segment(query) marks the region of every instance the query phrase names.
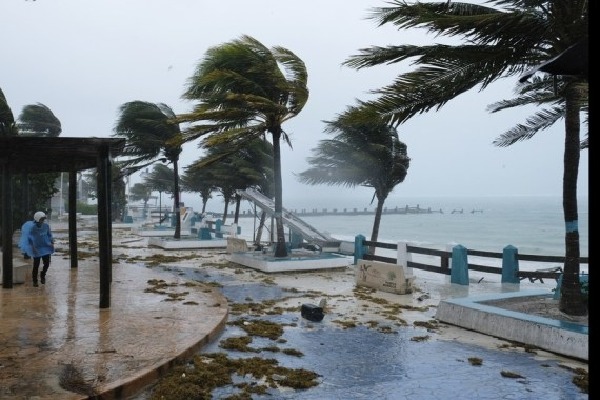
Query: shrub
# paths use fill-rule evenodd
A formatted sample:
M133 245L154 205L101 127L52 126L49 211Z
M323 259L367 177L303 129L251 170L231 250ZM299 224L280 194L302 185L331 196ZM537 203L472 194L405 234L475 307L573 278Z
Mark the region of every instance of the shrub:
M96 215L97 213L97 204L90 204L79 202L77 204L77 212L81 213L83 215Z

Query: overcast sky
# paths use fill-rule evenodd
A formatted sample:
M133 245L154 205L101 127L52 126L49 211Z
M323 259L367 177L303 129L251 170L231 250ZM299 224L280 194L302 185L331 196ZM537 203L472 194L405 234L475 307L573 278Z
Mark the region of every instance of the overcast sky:
M135 100L166 103L178 114L190 111L193 104L181 99L187 81L208 48L249 34L267 46L283 46L292 51L307 64L310 98L302 113L282 127L292 138L293 149L282 145L282 158L284 206L298 204L298 199L317 200L321 197L342 196L346 199L356 197L359 208L371 201L372 190L306 185L299 183L293 175L309 168L306 159L319 140L329 137L323 133L324 120L330 120L360 99L371 99L368 91L391 83L398 73L409 70L410 66L406 64L356 70L341 66L342 62L362 48L377 45L422 44L442 41L421 32L401 32L391 27L377 27L374 21L367 18L372 7L388 6L385 1L331 0L319 2L291 0L222 0L218 1L186 0L2 0L0 7L0 85L16 118L26 104L44 103L61 121L64 137L111 137L120 104ZM492 145L493 139L532 114L533 108L489 114L486 105L512 96L515 80L501 80L484 91L468 93L449 103L439 111L418 116L399 127L400 139L406 143L411 163L406 180L397 186L390 199L438 196L562 196L564 121L532 138L504 149ZM578 191L580 196L588 196L588 150L581 152ZM202 155L195 142L184 145L180 167L188 166Z

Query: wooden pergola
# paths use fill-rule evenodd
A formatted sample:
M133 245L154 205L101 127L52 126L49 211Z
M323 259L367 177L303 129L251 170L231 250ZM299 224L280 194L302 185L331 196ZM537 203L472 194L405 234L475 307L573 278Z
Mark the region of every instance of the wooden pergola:
M0 164L2 191L3 196L1 205L0 220L2 236L2 289L11 289L13 285L13 247L12 238L14 229L12 218L14 208L13 201L12 177L16 174L33 174L59 172L69 173L68 215L69 255L72 268L78 268L76 215L77 175L79 171L96 168L97 175L98 225L99 247L100 296L99 308L110 308L110 283L112 279L112 230L111 201L112 197L111 182L111 166L114 158L121 154L125 146L125 139L39 137L0 137Z

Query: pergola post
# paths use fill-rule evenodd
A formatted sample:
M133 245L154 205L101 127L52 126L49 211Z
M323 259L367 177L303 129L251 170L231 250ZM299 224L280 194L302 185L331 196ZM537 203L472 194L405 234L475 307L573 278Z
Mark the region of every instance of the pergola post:
M111 244L110 239L110 231L111 227L110 220L110 188L109 181L110 177L109 164L109 152L107 147L103 146L100 150L98 158L97 173L97 195L99 245L100 291L100 297L99 308L110 308L110 275L111 261L109 248Z
M68 224L69 244L70 264L71 268L78 268L78 262L77 231L76 219L77 207L77 201L76 197L77 191L77 184L76 179L77 171L73 170L69 172L69 181L68 204Z
M12 183L10 166L7 161L2 161L2 193L3 193L1 218L2 226L2 266L3 288L13 288L13 266L12 259L13 255L12 246L13 248L12 239L13 230L12 211Z

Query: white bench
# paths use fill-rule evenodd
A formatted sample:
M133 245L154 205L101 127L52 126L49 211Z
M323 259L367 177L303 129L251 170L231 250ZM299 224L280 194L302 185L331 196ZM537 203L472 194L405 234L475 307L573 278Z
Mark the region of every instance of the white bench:
M26 282L32 282L32 264L25 261L21 259L13 259L13 284L22 284ZM4 282L3 281L3 273L0 273L0 283ZM0 267L0 272L2 269Z

